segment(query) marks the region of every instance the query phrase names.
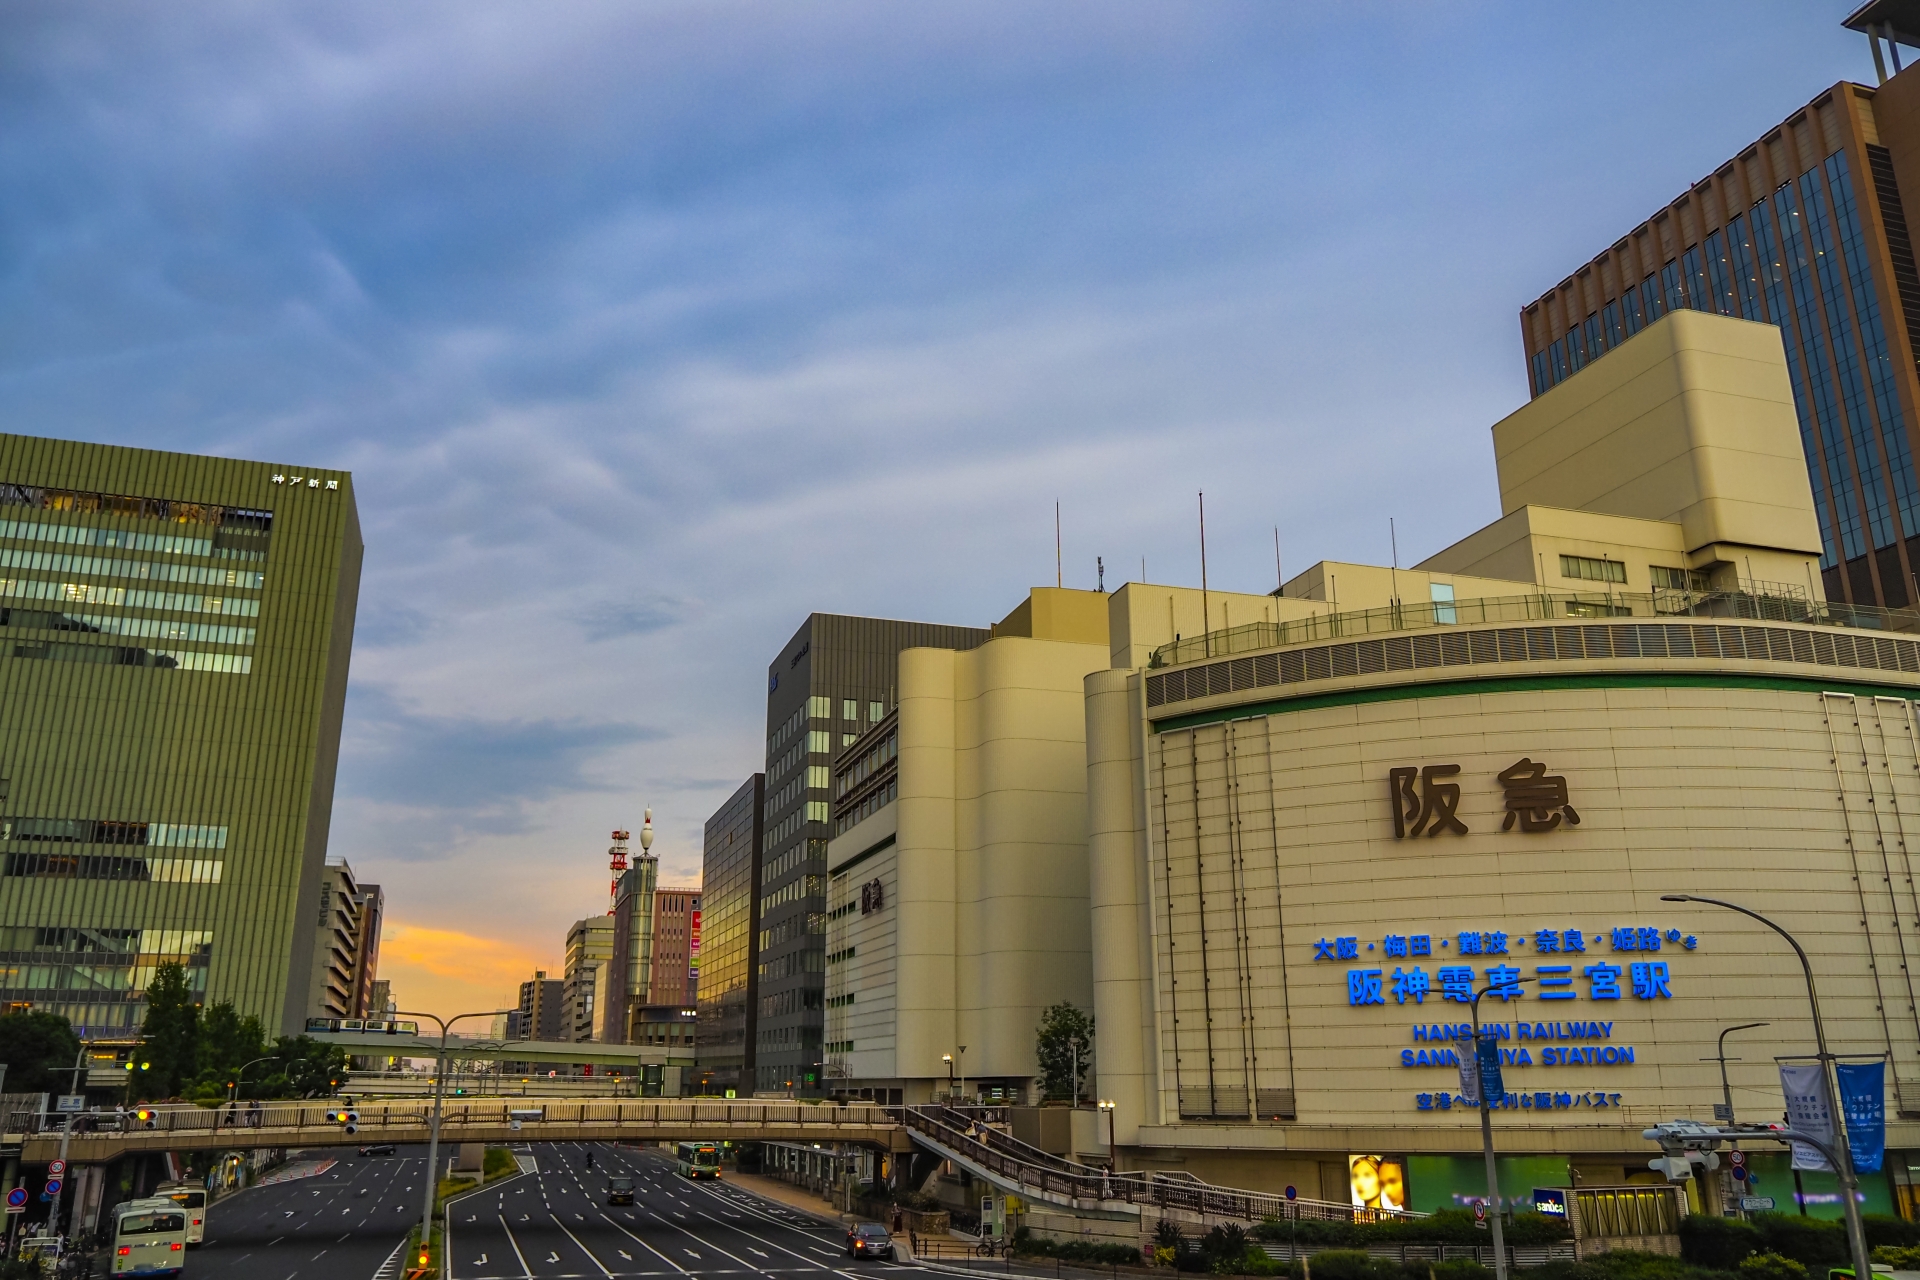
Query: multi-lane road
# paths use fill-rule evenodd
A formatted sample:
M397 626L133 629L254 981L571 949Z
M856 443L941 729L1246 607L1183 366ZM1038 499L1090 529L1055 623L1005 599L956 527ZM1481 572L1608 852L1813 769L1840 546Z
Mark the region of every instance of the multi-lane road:
M448 1255L452 1280L611 1280L615 1277L754 1275L849 1280L880 1274L925 1273L919 1266L849 1259L840 1229L726 1183L692 1183L676 1175L672 1160L662 1152L572 1143L532 1145L517 1151L523 1172L452 1201ZM193 1280L390 1280L403 1272L400 1246L421 1208L426 1174L424 1148L403 1148L394 1156L357 1158L349 1147L332 1166L310 1177L251 1189L218 1203L209 1211L207 1243L192 1254L184 1274ZM604 1184L609 1173L629 1173L636 1181L635 1205L608 1206Z

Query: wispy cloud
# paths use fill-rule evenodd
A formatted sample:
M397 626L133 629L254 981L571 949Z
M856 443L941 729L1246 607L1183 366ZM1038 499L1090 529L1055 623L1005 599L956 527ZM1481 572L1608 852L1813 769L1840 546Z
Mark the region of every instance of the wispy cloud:
M489 1L257 5L201 0L154 9L23 0L0 41L0 419L8 430L352 468L369 545L332 847L388 889L406 981L463 1001L426 963L436 953L556 960L567 923L604 908L606 835L653 804L668 878L698 876L701 821L761 759L765 662L810 610L986 623L1053 574L1052 503L1064 504L1068 581L1092 586L1095 555L1119 578L1194 579L1193 492L1207 490L1212 580L1266 586L1277 524L1290 562L1385 556L1388 512L1409 549L1443 546L1496 511L1486 427L1525 396L1515 310L1824 86L1867 69L1839 6L1724 0L1684 8L1627 0L1606 13L1512 3L1170 6L1133 0L946 5L589 0L541 10Z

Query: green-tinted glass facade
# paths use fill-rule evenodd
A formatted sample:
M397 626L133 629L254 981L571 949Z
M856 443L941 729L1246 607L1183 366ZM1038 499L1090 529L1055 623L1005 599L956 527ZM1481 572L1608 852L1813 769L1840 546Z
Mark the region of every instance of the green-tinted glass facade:
M363 546L348 473L0 434L0 944L0 1008L28 1006L65 1015L88 1035L112 1035L139 1023L141 995L158 962L181 960L205 1002L228 1000L270 1028L297 1029L305 1016Z

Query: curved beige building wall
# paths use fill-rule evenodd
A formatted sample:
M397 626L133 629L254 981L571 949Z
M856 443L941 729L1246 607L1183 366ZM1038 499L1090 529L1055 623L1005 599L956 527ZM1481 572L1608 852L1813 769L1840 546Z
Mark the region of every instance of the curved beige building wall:
M1779 1112L1772 1056L1813 1051L1804 987L1791 953L1759 925L1723 910L1660 901L1669 892L1727 897L1774 917L1809 949L1836 1051L1889 1056L1888 1146L1920 1146L1920 1010L1910 973L1920 956L1913 845L1920 837L1920 642L1835 629L1691 619L1627 624L1568 622L1387 637L1131 676L1148 690L1130 714L1146 758L1129 795L1119 676L1088 682L1095 928L1104 1094L1146 1085L1139 1147L1229 1152L1478 1151L1477 1112L1457 1105L1458 1075L1446 1056L1469 1007L1447 996L1441 969L1471 968L1476 991L1496 965L1533 979L1516 1000L1485 999L1482 1018L1506 1027L1512 1102L1495 1120L1505 1152L1645 1154L1640 1129L1677 1115L1707 1116L1720 1096L1713 1037L1729 1023L1771 1023L1733 1068L1736 1106L1748 1117ZM1431 782L1460 788L1451 823L1439 835L1396 833L1394 769L1416 770L1407 786L1416 802ZM1506 819L1513 770L1548 795L1564 779L1564 801ZM1134 1049L1124 1012L1145 968L1150 974L1150 1042ZM1144 880L1149 927L1126 921Z

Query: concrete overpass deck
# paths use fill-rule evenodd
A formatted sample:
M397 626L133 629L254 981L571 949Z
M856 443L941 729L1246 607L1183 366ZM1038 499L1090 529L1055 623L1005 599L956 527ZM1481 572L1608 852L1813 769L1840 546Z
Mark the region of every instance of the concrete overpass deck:
M861 1103L837 1104L768 1100L593 1100L504 1097L453 1101L443 1105L441 1142L503 1142L588 1141L659 1142L684 1140L830 1142L864 1145L899 1153L911 1149L907 1131L881 1107ZM416 1100L385 1100L351 1103L335 1100L264 1104L258 1112L175 1104L151 1108L148 1121L97 1112L81 1117L69 1141L68 1160L76 1164L103 1163L136 1152L354 1146L377 1142L424 1143L429 1139L428 1107ZM63 1117L9 1115L0 1143L28 1163L43 1163L58 1155ZM348 1105L359 1115L355 1133L326 1116Z

